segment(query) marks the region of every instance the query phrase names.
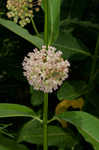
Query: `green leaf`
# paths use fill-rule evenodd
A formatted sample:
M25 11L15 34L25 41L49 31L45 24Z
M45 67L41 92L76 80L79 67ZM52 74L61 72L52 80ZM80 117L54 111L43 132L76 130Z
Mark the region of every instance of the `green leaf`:
M68 81L70 82L66 81L65 81L57 92L57 96L59 100L73 100L77 98L85 93L87 89L87 85L85 84L86 83L80 80L76 81L77 80L73 81Z
M29 121L29 122L25 124L20 133L19 140L17 141L22 142L24 141L27 142L34 144L43 144L43 130L42 126L39 125L38 122L33 121ZM48 126L48 145L50 146L54 145L52 146L56 146L60 147L60 145L63 146L75 146L73 145L77 144L77 139L76 141L74 137L73 139L73 137L70 133L66 132L60 128L56 126Z
M80 26L86 28L90 28L96 30L98 30L99 32L99 24L96 24L90 21L83 21L79 20L76 18L72 19L74 18L70 19L72 18L68 18L61 21L61 27L65 27L66 29L66 25L72 26L76 26L75 25L79 27Z
M38 106L38 105L42 104L44 97L44 93L41 91L34 90L32 86L30 87L31 99L31 104L34 106Z
M0 145L0 150L8 150L10 149L2 145Z
M74 55L77 54L75 55L80 54L82 56L90 56L91 55L88 50L83 50L79 43L75 37L73 37L71 33L67 32L63 33L65 32L61 32L58 39L57 40L53 45L63 52L63 56L65 59L69 58Z
M92 144L94 146L95 150L99 150L99 120L95 117L85 112L79 111L73 111L69 112L66 112L61 114L57 116L58 118L69 122L76 126L80 133L84 136L86 140Z
M1 134L0 135L0 150L27 150L29 149L25 146L21 144L15 143L17 142L13 140L6 137Z
M14 22L3 19L0 18L0 24L2 25L11 31L23 38L28 41L34 45L39 48L41 48L41 46L42 46L44 42L43 41L40 37L34 36L33 36L25 29L15 23Z
M48 44L50 45L57 39L59 32L60 17L60 12L61 0L48 0ZM46 11L44 7L44 0L42 2L42 7L46 13Z
M60 12L61 0L48 0L48 32L49 42L49 46L51 44L57 39L59 32L60 17Z
M17 104L10 104L4 103L0 103L0 118L7 117L15 117L20 116L27 117L31 117L35 116L35 114L33 110L25 106Z

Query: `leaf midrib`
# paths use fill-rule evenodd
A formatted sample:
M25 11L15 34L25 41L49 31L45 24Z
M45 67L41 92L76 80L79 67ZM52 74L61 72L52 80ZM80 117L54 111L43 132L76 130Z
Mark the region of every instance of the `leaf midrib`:
M87 55L87 56L91 56L92 55L88 52L83 51L85 50L71 48L64 46L60 44L55 44L53 45L61 47L67 49L68 49L72 51L73 51Z

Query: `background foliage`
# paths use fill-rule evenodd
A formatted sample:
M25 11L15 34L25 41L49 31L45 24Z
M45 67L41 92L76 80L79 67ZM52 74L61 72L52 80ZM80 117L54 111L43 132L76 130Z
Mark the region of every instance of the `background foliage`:
M48 20L49 24L48 28L49 40L48 38L49 43L62 50L64 58L69 60L71 64L70 73L69 79L55 92L49 95L49 113L48 115L49 119L54 115L57 104L60 106L59 111L64 112L61 116L61 114L55 115L57 121L51 123L48 128L49 149L54 150L73 150L71 149L78 150L99 150L99 134L96 129L99 128L99 122L97 118L99 117L99 85L99 41L97 42L98 35L99 31L99 16L98 12L99 6L99 0L63 0L61 1L57 0L49 1L49 15ZM43 43L44 43L43 39L44 13L44 5L42 2L42 7L39 12L35 14L34 20L40 33L40 37L36 36L31 24L27 25L24 29L12 22L7 20L6 11L6 0L1 0L0 3L0 103L12 103L16 105L0 104L0 150L11 150L14 148L24 150L33 149L42 150L42 124L37 121L38 117L42 117L42 105L43 93L35 91L29 86L26 80L23 76L22 63L24 56L36 46L36 47L40 48ZM77 113L80 108L77 103L73 104L78 107L73 107L73 105L70 105L69 101L76 100L80 97L83 97L84 104L83 111L88 112L83 114L83 112ZM69 122L65 128L62 127L62 120ZM61 106L61 101L68 100L68 106L67 103ZM87 113L94 115L89 117ZM96 55L95 53L95 49L98 49ZM92 121L92 117L94 121L95 119L96 124ZM24 105L26 106L20 106L19 104ZM63 108L67 105L66 109ZM91 137L89 136L91 132ZM95 59L92 57L95 56ZM91 128L88 127L91 125Z

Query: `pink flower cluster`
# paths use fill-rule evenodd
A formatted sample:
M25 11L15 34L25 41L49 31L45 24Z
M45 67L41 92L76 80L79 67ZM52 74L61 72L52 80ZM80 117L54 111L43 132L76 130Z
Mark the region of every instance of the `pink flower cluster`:
M70 65L68 61L66 60L64 61L62 57L62 52L60 51L56 51L56 48L51 46L48 47L48 51L46 48L46 46L42 46L42 49L39 51L38 49L34 49L34 51L28 53L27 57L25 57L22 65L25 72L24 71L24 76L26 76L29 83L29 84L33 86L35 90L45 91L43 92L45 93L50 93L57 89L63 82L68 76L69 68Z

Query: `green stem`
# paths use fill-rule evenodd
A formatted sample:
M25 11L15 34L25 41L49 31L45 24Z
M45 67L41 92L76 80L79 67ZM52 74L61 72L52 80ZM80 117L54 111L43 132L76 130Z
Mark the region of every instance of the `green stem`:
M47 49L48 47L48 0L44 0L44 6L45 10L44 8L45 12L45 18L44 31L44 42L45 42Z
M47 125L47 120L48 106L48 95L46 92L44 95L44 101L43 116L43 150L48 150L48 140ZM48 48L48 0L44 0L44 5L45 15L44 30L44 42L46 46L47 50Z
M31 19L32 25L34 29L36 34L38 35L36 36L39 36L39 32L38 31L34 21L32 17Z
M97 41L94 55L92 59L92 65L90 74L89 83L89 88L91 89L92 84L93 86L94 75L96 70L96 66L97 58L99 47L99 35Z
M52 119L48 120L48 124L52 122L53 121L57 120L56 116L55 118L54 116Z
M47 127L47 120L48 106L48 95L46 92L44 95L44 102L43 115L43 150L48 150L48 140Z

